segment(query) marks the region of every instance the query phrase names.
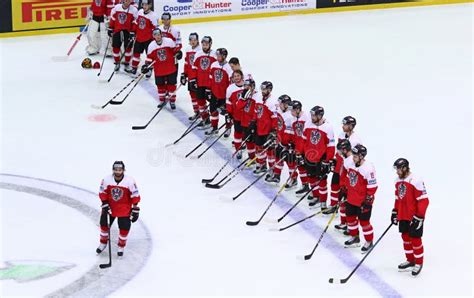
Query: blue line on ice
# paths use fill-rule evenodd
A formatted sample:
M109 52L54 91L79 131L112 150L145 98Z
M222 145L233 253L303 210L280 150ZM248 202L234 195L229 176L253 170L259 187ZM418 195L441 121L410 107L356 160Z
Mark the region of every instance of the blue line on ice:
M373 271L365 265L361 265L355 273L371 287L384 297L403 297L395 289L381 278ZM359 261L348 249L345 249L341 243L333 238L330 233L326 233L325 237L321 244L323 246L344 264L349 270L347 274L356 266ZM318 225L313 221L305 221L301 226L304 230L310 234L317 240L325 228ZM267 199L272 200L275 195L275 188L260 181L254 185L265 195ZM211 149L224 160L228 159L232 152L220 142L217 142ZM186 127L191 123L187 120L188 115L182 109L178 108L171 114L176 118ZM156 86L150 82L144 82L140 85L155 99L157 95ZM288 200L277 200L273 203L284 211L288 210L292 205ZM296 221L306 216L299 208L296 208L288 215ZM251 183L256 177L248 171L244 171L242 176L246 178ZM195 129L193 133L203 140L203 134ZM284 198L283 193L279 198ZM336 277L334 278L342 278L346 276Z

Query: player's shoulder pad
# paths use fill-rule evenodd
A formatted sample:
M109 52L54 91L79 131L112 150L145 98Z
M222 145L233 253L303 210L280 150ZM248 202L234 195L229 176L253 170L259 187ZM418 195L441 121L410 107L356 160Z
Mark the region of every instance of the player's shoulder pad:
M410 176L410 183L418 190L424 192L422 193L426 193L426 190L424 182L422 178L416 175L412 174Z

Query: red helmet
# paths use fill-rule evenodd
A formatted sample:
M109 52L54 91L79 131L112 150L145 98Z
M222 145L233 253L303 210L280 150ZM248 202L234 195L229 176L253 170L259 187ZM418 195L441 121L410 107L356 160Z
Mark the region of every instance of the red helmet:
M100 69L100 64L97 60L93 65L93 69Z

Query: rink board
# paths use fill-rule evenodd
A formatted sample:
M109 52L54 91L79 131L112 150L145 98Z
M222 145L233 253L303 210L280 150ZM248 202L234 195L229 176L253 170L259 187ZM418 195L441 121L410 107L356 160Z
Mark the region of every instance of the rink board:
M161 1L155 0L154 10L160 14L164 12L171 12L175 24L234 20L295 15L361 10L381 9L433 5L467 3L473 2L473 0L438 0L404 1L376 0L369 3L365 0L221 0L169 0ZM11 37L78 32L79 28L85 25L85 19L90 1L86 0L70 0L66 1L56 0L23 0L13 1L9 0L0 2L0 37Z

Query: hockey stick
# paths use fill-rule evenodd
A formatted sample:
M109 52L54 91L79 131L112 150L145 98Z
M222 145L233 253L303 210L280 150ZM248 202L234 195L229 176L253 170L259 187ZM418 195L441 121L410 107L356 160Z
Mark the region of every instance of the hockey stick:
M142 130L147 128L148 126L153 120L163 109L166 105L167 102L165 100L165 104L162 105L153 116L145 125L139 126L132 126L132 130Z
M135 78L134 78L124 87L115 95L108 101L103 105L102 106L92 105L90 106L93 108L98 109L102 109L104 108L112 102L116 98L125 90L134 82L139 78L137 77ZM120 104L122 104L117 102L116 105Z
M196 128L199 126L199 123L195 125L194 124L200 119L198 116L197 118L193 120L191 124L187 127L183 134L176 140L172 143L166 144L165 147L169 147L176 144L182 139Z
M119 63L121 63L123 58L125 55L127 51L126 50L132 41L133 41L132 48L133 49L136 39L130 39L128 43L126 47L125 46L125 51L122 53L120 58ZM113 70L110 76L106 82L110 82L113 77L115 73L115 71Z
M225 176L219 181L218 182L214 184L208 183L205 184L205 187L215 189L219 189L221 188L236 176L240 171L242 166L246 167L248 166L256 160L256 156L252 159L249 158L251 157L248 157L242 161L238 166L233 169ZM220 183L227 179L228 178L229 178L227 181L222 184ZM230 175L235 174L232 176Z
M53 61L62 62L67 61L67 60L74 49L80 40L82 36L89 26L90 21L89 23L87 23L76 38L76 39L73 44L70 48L65 56L53 56L52 59Z
M102 264L99 265L99 268L102 269L108 268L112 266L112 261L111 244L111 234L110 229L111 231L111 226L110 221L111 223L110 216L111 215L107 215L108 234L108 245L109 261L108 263Z
M101 76L100 75L102 71L106 56L107 50L107 48L110 42L111 38L111 36L108 37L107 45L105 49L103 57L102 62L99 73L98 72L97 76Z
M379 238L372 247L365 255L357 265L347 277L342 279L337 279L331 278L329 279L329 283L341 284L345 284L355 272L368 256L373 250L379 242L385 235L391 227L392 227L393 223L390 223L390 224Z
M337 205L336 210L331 216L325 228L321 234L319 239L318 240L318 241L310 254L304 256L303 260L310 260L313 255L315 251L319 245L328 229L336 214L339 207L339 205Z
M257 159L256 156L254 158L250 159L250 157L247 158L243 161L235 168L224 177L218 182L214 184L206 183L205 187L216 189L220 189L228 183L235 177L242 172L243 168L239 168L244 164L246 165L243 167L250 167L251 164ZM265 145L269 147L265 148L264 152L266 152L273 142L273 140L268 140L266 144ZM229 177L229 176L231 177L222 184L219 184L222 182ZM234 173L232 176L230 174Z
M276 200L280 194L284 189L288 182L290 181L291 177L291 175L287 180L280 188L280 189L274 197L259 219L256 221L248 221L247 220L246 225L251 226L255 226L259 224L266 214L270 208ZM259 179L261 178L260 176Z
M201 158L217 141L223 137L223 136L227 131L225 128L224 130L210 145L202 152L197 156L197 159ZM224 124L225 126L225 123Z
M189 156L199 148L208 140L214 136L210 135L208 136L199 144L191 151L185 155L185 158L189 157ZM220 131L221 128L225 126L225 123L221 125L218 129Z
M262 174L249 185L244 189L237 195L231 199L235 201L237 199L250 188L255 184L262 178L267 174L266 172ZM269 170L272 170L277 164L281 162L284 158L282 158L276 162ZM284 185L285 187L288 182L291 177L291 175L283 185Z
M315 187L319 185L320 184L317 184L304 194L293 206L282 215L279 219L273 221L277 223L284 219L295 207L309 195Z
M211 179L202 179L201 182L204 183L209 183L213 181L222 171L231 161L234 156L244 148L244 146L242 146L237 150L236 150L228 160L218 171ZM245 143L249 139L251 135L248 135L244 140L242 143Z
M322 213L323 210L321 210L317 212L293 223L289 225L282 228L274 228L268 229L271 231L283 231L300 223L306 221L306 220L311 218Z

